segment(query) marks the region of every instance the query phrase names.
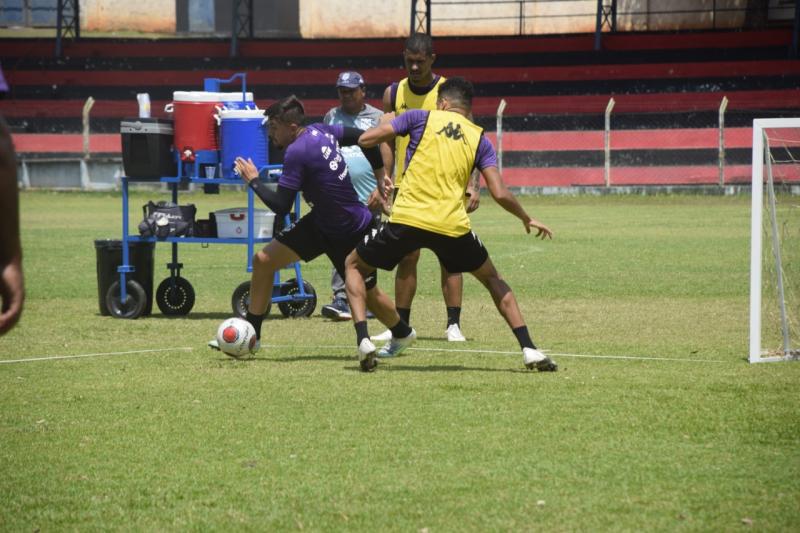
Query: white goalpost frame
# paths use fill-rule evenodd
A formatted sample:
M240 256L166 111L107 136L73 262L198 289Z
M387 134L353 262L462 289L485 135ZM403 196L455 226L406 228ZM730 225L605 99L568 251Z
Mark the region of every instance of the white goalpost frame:
M800 118L775 118L771 119L754 119L753 125L752 175L751 188L751 236L750 279L750 332L749 363L795 360L791 355L762 357L761 336L761 314L762 253L763 249L762 234L763 201L764 187L765 143L764 130L770 128L800 128Z

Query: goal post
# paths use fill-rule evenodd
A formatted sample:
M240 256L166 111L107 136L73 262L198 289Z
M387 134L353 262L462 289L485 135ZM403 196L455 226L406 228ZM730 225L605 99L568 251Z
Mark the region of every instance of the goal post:
M775 118L753 120L751 212L750 303L750 330L749 359L750 363L794 360L800 360L800 268L800 199L788 200L790 193L800 193L800 118Z

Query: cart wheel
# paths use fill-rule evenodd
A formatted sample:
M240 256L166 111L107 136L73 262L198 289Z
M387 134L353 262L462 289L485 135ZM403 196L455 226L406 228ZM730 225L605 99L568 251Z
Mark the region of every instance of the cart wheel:
M113 282L107 291L105 299L106 305L111 315L116 318L135 319L142 315L147 301L146 293L142 285L131 278L126 281L126 300L123 302L120 297L120 292L121 288L118 280Z
M179 277L170 277L163 280L159 285L156 292L156 301L159 308L164 315L187 315L191 310L195 301L195 293L193 287L185 278Z
M317 300L315 291L312 285L304 280L303 286L306 293L309 297L303 300L279 302L278 305L280 310L284 316L296 318L301 317L307 317L312 315L316 307ZM300 292L298 282L293 278L286 281L281 287L280 292L281 296L298 294Z
M247 281L240 284L233 292L231 302L234 315L244 319L246 316L250 301L250 281ZM269 300L264 316L269 314L272 302Z

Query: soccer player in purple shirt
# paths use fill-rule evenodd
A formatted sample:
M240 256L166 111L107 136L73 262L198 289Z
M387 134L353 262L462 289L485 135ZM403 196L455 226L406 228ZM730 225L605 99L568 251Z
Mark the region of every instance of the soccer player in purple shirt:
M454 76L439 87L436 111L412 110L365 132L358 141L362 148L374 147L399 135L409 137L403 180L388 222L359 243L346 259L346 287L357 334L357 343L361 369L367 371L375 369L376 357L391 357L399 354L414 342L417 333L412 329L408 336L392 329L392 339L378 352L368 335L365 317L365 279L373 276L377 268L391 270L410 252L423 248L432 249L447 272L470 272L486 287L499 311L513 332L522 350L523 362L527 368L542 371L556 371L557 365L534 345L512 290L495 268L484 245L471 228L464 195L473 169L477 168L484 177L490 194L503 208L521 221L526 232L535 231L540 238L552 238L552 232L547 226L530 216L506 187L498 171L495 152L480 128L469 120L473 93L472 83ZM383 310L369 307L378 317Z
M271 105L265 112L269 119L269 135L276 147L285 149L283 172L274 191L259 180L259 171L250 159L236 158L235 170L248 184L262 201L279 216L283 216L290 211L297 193L301 193L311 209L292 226L284 229L260 251L254 256L250 290L250 301L246 318L254 327L259 340L261 335L261 326L272 292L274 272L301 259L307 262L323 254L327 256L340 274L344 277L344 260L355 245L374 225L372 212L360 201L352 185L347 166L338 146L356 145L361 129L319 123L304 125L304 109L302 103L293 95ZM373 277L367 280L367 306L380 308L382 312L374 314L387 326L396 326L399 318L390 299L378 290ZM381 184L384 176L382 159L378 147L363 150ZM382 298L381 304L376 306L377 300Z

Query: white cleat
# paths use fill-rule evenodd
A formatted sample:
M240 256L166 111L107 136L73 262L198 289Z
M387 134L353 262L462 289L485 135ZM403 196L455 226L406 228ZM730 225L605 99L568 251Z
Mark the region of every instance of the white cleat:
M536 349L530 348L523 348L523 363L530 371L535 369L541 372L556 372L558 367L557 364L544 354Z
M452 324L446 328L446 332L447 340L450 342L463 342L467 340L463 335L460 329L458 324Z
M391 330L388 329L383 332L377 335L370 336L370 340L377 342L387 342L392 339L392 335Z
M211 339L207 344L208 347L215 350L220 351L219 342L215 339Z
M412 328L410 333L407 337L401 338L393 338L378 351L377 356L381 358L385 358L394 357L398 355L415 342L416 338L416 331Z
M373 372L377 365L376 348L370 340L364 337L358 347L358 353L361 372Z

